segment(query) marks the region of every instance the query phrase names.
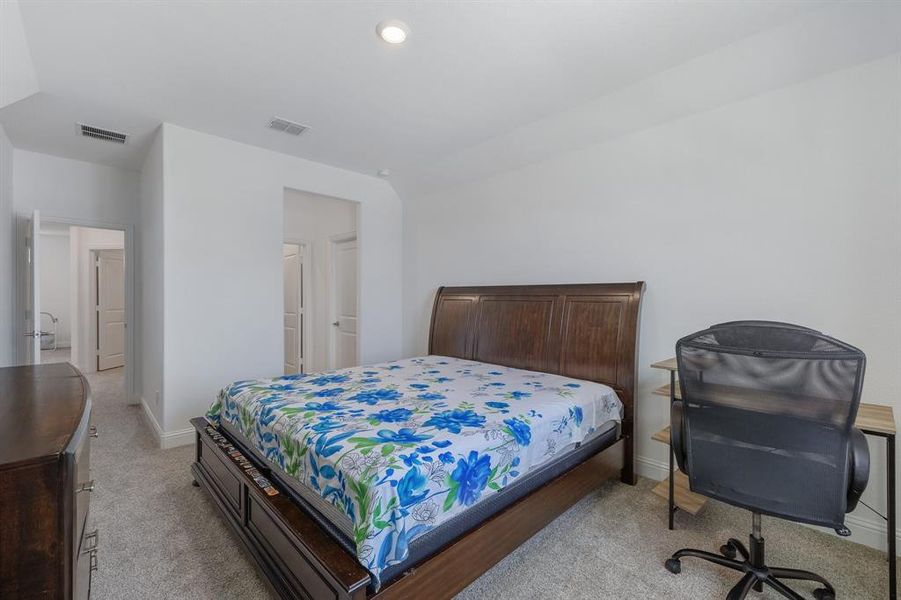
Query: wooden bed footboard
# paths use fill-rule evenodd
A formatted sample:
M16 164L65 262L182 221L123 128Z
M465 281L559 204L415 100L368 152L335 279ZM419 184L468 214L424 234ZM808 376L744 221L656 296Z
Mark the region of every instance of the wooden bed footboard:
M618 457L622 439L520 499L383 586L375 595L369 591L370 576L364 567L283 492L269 497L231 455L217 444L207 429L211 425L203 417L190 421L196 430L196 457L192 470L196 483L210 494L225 521L240 540L248 554L257 564L275 593L283 599L311 599L362 600L368 598L390 600L427 598L431 600L451 598L603 482L617 476L622 464ZM265 466L255 462L256 467L271 480ZM220 435L229 436L225 431L216 430Z

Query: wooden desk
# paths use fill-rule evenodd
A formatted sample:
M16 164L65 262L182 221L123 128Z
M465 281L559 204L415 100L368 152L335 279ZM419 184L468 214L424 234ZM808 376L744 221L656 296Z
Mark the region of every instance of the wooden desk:
M862 403L859 406L855 426L865 434L886 438L887 466L887 543L889 570L889 600L897 600L896 545L895 532L896 528L895 455L896 426L892 406ZM700 511L706 503L708 498L690 491L688 477L674 468L674 456L671 443L670 426L668 425L652 435L652 439L669 445L669 477L654 487L654 493L668 499L669 529L674 529L673 517L676 510L680 509L693 515ZM652 393L669 398L671 402L682 398L681 391L676 377L678 370L676 357L651 364L652 368L668 371L670 375L670 383L656 388Z

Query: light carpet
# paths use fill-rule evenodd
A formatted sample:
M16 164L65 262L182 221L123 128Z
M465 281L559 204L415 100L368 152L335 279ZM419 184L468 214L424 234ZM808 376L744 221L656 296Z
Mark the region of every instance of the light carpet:
M121 369L89 375L94 395L94 421L101 435L93 445L92 468L96 484L90 518L99 529L99 569L95 574L92 595L95 600L152 599L221 600L274 598L203 490L191 486L192 446L160 451L142 418L141 408L124 402L122 374ZM677 513L677 530L670 532L665 525L665 502L650 492L653 482L644 479L634 488L611 481L573 507L462 592L459 599L605 599L636 598L661 600L723 598L740 574L696 560L683 559L683 572L677 576L666 572L661 564L673 550L687 546L714 551L730 536L745 540L750 526L749 513L713 502L696 517ZM813 570L831 579L842 599L874 599L887 597L887 571L883 553L793 523L763 518L769 564ZM796 589L810 598L815 585L798 582ZM771 590L752 598L777 598Z

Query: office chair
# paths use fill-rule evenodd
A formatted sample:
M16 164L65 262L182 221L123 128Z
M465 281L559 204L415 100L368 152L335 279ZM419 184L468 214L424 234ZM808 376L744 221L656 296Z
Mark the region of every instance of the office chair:
M818 600L835 600L835 589L824 577L808 571L766 566L760 516L764 514L835 529L841 535L851 535L844 523L844 515L854 509L867 484L869 473L869 450L863 434L853 427L859 406L866 356L858 349L810 329L790 324L761 321L741 321L720 324L678 340L676 347L682 401L674 401L671 408L671 441L677 464L688 477L691 491L752 511L752 527L749 549L732 537L715 553L682 548L664 563L668 571L679 574L683 557L696 557L744 573L726 600L739 600L767 585L788 599L804 600L782 580L808 580L822 585L813 593Z

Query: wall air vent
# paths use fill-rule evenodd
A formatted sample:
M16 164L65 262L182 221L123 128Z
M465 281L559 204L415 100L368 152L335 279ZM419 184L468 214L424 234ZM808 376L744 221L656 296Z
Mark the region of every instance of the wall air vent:
M77 124L81 135L85 137L122 144L125 144L128 136L128 134L105 129L80 123Z
M298 136L309 128L298 123L277 117L273 117L268 123L268 127L274 130L286 133L291 135Z

